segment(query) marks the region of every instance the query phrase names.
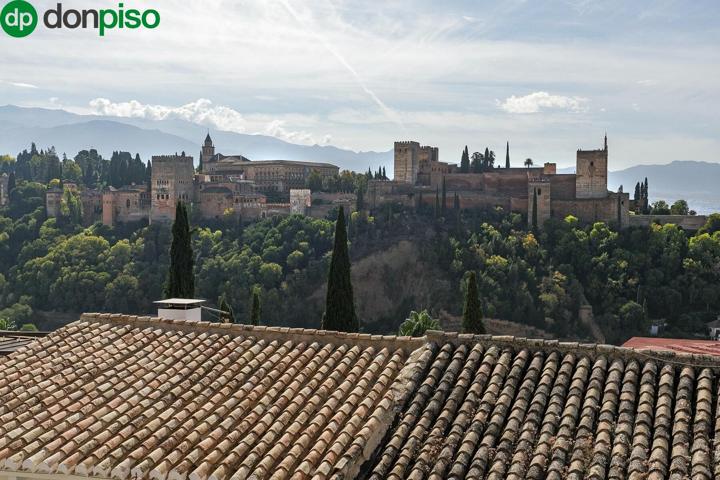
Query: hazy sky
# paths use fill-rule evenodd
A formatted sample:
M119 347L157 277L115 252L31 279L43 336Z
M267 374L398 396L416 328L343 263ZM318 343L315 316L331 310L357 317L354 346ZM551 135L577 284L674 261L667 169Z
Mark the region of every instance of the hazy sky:
M17 40L0 33L0 103L61 108L77 112L160 118L179 117L226 130L273 135L297 143L327 143L356 150L389 150L394 140L411 139L440 147L441 160L456 162L465 143L473 151L491 147L502 157L506 139L510 139L512 160L518 165L526 158L572 165L576 148L598 148L607 129L611 153L611 170L637 163L662 163L685 159L720 161L720 1L705 1L449 1L351 0L124 1L126 7L156 8L163 17L156 30L114 30L101 39L94 30L38 30L29 37ZM111 1L65 0L66 8L96 8ZM33 1L39 12L57 3Z

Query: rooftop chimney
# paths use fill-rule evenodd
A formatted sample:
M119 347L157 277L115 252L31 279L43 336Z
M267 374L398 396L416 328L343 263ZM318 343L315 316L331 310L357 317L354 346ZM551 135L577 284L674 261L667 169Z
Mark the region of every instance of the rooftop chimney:
M201 308L205 300L197 299L172 298L163 300L153 302L158 306L158 317L168 319L176 320L201 321Z

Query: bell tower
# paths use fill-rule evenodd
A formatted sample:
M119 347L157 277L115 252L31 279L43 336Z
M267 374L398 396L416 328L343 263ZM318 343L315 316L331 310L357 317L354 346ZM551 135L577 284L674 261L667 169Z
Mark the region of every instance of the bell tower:
M215 148L212 140L208 132L203 145L201 149L200 158L200 162L199 166L200 168L200 172L203 172L206 162L211 162L213 157L215 156Z

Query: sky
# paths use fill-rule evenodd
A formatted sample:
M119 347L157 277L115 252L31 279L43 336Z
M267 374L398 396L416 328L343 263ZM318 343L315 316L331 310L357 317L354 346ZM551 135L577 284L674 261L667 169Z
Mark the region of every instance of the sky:
M330 144L354 150L388 151L395 140L414 140L439 147L441 160L456 163L465 144L473 152L491 148L503 159L506 140L510 142L512 160L518 165L526 158L572 166L577 148L599 148L607 130L611 171L637 164L667 163L676 160L720 161L720 4L717 0L675 1L593 1L363 0L272 0L124 1L125 8L154 8L161 13L161 25L153 30L112 30L101 39L95 30L37 29L30 37L15 39L0 33L0 104L60 108L78 113L157 118L181 118L214 128L245 133L265 133L297 144ZM81 0L64 0L64 8L99 8L116 2ZM40 13L56 4L56 0L32 2Z

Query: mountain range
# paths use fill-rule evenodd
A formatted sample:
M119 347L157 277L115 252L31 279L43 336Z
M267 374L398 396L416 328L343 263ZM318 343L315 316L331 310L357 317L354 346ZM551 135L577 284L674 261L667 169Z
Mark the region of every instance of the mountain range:
M126 150L147 159L154 155L185 151L197 159L201 143L208 131L206 127L187 121L176 119L154 120L135 118L82 115L56 109L28 108L9 105L0 107L0 154L16 154L35 142L40 149L55 146L59 153L65 152L70 156L83 149L94 148L107 158L116 150ZM651 201L662 199L671 202L680 198L686 199L692 208L701 213L720 211L720 164L700 161L676 161L663 165L639 165L609 173L608 187L615 192L621 185L632 196L635 184L647 177L649 181ZM393 169L393 151L377 152L357 152L332 146L297 145L266 135L237 133L210 129L218 154L241 154L253 160L284 159L332 163L343 169L363 171L385 167L390 175ZM559 169L559 173L573 173L575 168Z
M26 148L34 141L39 149L54 146L59 153L65 152L70 156L83 149L96 148L106 159L116 150L124 150L139 154L144 159L148 159L153 155L165 154L184 151L197 159L202 142L209 131L216 146L216 151L225 155L240 154L253 160L268 160L285 159L331 163L343 169L366 171L369 167L374 170L380 167L392 168L393 152L357 152L332 146L300 145L287 142L271 136L256 134L245 134L211 129L191 122L177 119L154 120L135 118L81 115L61 110L8 106L0 106L0 152L14 155Z

